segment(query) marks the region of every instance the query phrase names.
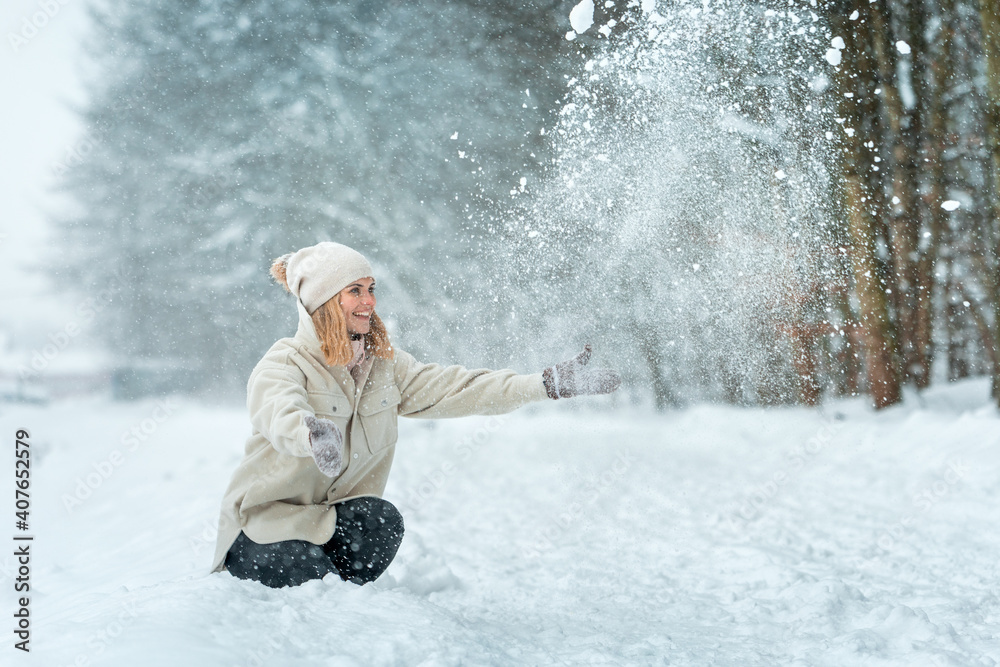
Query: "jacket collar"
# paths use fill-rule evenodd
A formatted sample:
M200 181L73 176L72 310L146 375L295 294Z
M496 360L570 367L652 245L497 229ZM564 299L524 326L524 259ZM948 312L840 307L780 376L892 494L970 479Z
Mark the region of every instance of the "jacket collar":
M308 313L299 299L295 299L298 313L298 326L294 337L300 345L310 356L325 365L325 358L322 351L320 341L311 317Z

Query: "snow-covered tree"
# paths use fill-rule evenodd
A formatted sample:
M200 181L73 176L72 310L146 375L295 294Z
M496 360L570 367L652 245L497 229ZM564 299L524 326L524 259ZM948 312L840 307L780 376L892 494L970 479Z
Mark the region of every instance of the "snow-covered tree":
M276 337L289 332L293 313L281 291L267 283L267 267L272 258L320 240L336 240L362 248L377 266L385 313L403 344L473 359L489 348L491 333L472 329L466 316L491 280L482 260L480 220L519 175L535 172L545 148L539 132L562 89L556 78L564 42L556 37L561 14L546 3L311 1L245 3L228 0L107 2L94 12L95 35L91 42L92 96L84 112L93 150L66 170L64 185L79 207L59 223L66 243L56 268L67 284L90 291L110 288L115 296L96 325L123 360L166 360L190 371L191 384L241 389L249 368Z

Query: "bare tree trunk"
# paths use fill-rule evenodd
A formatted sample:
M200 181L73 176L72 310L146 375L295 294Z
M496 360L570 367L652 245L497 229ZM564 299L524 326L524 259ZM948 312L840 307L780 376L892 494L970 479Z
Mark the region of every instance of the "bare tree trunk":
M944 155L947 142L947 130L948 112L946 99L953 72L951 57L954 5L953 0L940 0L942 19L936 53L929 55L934 82L930 89L930 104L927 113L927 125L925 157L929 173L929 189L924 197L929 209L929 226L917 265L917 276L921 297L918 303L916 325L919 338L928 350L923 356L926 366L925 371L928 377L935 352L932 344L935 310L935 268L948 235L947 212L943 207L947 180ZM947 299L948 285L946 280L944 293Z
M993 161L993 195L994 231L1000 223L1000 4L995 0L980 0L983 49L987 76L988 112L987 124ZM992 283L996 288L992 294L994 321L992 338L993 376L993 397L1000 406L1000 362L997 361L1000 356L1000 234L994 237L997 243L995 250L995 274Z
M855 293L859 303L858 314L863 340L869 390L876 407L883 408L898 402L901 398L895 334L889 313L885 290L880 278L876 247L877 232L879 224L872 212L868 173L873 164L866 157L862 130L877 119L866 118L860 99L871 99L873 90L871 64L867 55L870 25L869 21L850 22L841 11L833 16L834 34L842 36L845 41L844 60L838 71L839 115L844 118L845 149L842 153L842 171L844 202L848 217L848 226ZM868 3L857 1L853 3L859 11L864 11Z
M963 299L970 303L969 310L974 321L981 340L994 370L1000 365L1000 356L997 349L993 343L993 333L986 318L972 296L960 281L957 286Z
M856 295L859 302L860 324L865 347L865 358L869 389L876 407L888 407L901 399L898 375L896 368L896 349L884 291L878 276L875 248L874 221L864 207L865 190L852 165L845 165L844 184L851 244L851 253Z
M904 134L918 132L918 115L908 113L903 104L897 80L896 50L889 13L891 5L876 2L868 4L874 53L877 64L882 97L888 122L893 199L890 219L891 237L890 249L893 265L893 293L897 314L899 342L901 349L903 380L913 380L918 387L926 386L929 380L925 346L918 344L916 319L920 294L918 290L916 260L920 217L918 211L917 177L918 169L915 150Z
M807 406L818 406L821 392L819 383L817 379L817 363L815 351L817 344L817 332L808 323L800 322L798 326L794 326L791 331L792 353L792 364L798 376L798 388L799 400Z
M662 349L659 335L652 331L646 331L639 338L639 344L651 376L654 394L655 407L657 411L664 411L671 407L678 407L680 402L677 396L670 388L663 373L660 351Z

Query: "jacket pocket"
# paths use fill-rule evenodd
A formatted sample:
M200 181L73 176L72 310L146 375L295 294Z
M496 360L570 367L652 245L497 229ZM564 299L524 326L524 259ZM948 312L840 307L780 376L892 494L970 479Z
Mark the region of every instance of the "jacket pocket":
M343 394L325 391L307 391L308 402L313 409L317 417L328 419L334 423L340 430L345 440L345 448L348 442L348 424L352 413L350 401ZM346 472L350 462L350 457L345 455L341 472L341 476Z
M380 451L396 443L398 436L397 426L398 412L398 407L401 401L401 394L395 385L390 386L364 394L360 400L357 411L361 421L369 449L373 453Z
M330 419L338 423L342 428L351 415L351 406L349 400L341 394L325 391L308 391L307 394L309 403L318 417Z

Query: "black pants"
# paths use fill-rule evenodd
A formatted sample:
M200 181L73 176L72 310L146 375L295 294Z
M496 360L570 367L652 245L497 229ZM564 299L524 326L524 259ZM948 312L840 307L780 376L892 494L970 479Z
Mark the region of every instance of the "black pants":
M365 496L336 504L337 518L335 532L330 541L323 545L315 545L305 540L291 540L259 545L241 532L229 550L225 562L226 569L237 578L254 580L274 588L299 585L309 580L322 578L329 573L336 573L344 580L361 585L377 579L394 558L404 532L402 516L393 504L373 496Z

